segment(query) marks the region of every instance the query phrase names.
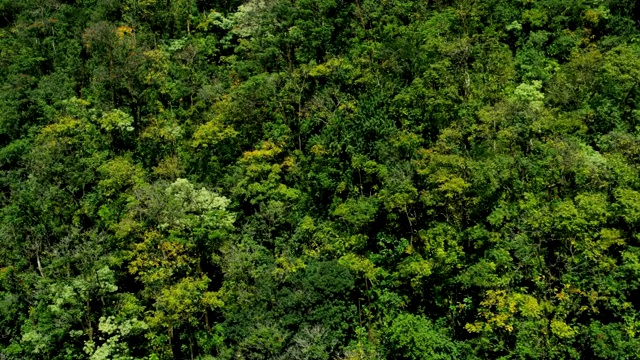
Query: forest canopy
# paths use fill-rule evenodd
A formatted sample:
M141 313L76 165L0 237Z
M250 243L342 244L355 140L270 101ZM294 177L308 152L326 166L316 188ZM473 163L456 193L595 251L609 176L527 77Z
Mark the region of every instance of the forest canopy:
M244 360L467 359L640 359L640 4L625 0L0 0L0 359Z

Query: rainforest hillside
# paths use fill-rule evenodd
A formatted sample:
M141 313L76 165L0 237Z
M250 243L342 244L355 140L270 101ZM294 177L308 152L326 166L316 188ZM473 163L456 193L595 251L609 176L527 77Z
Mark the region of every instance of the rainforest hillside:
M458 359L640 359L640 4L627 0L0 0L0 359L237 360Z

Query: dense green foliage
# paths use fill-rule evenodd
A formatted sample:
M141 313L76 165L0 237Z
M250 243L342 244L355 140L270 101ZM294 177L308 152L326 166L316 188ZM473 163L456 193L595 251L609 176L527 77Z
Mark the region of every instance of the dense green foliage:
M579 359L639 359L640 353L640 6L630 0L406 0L0 0L0 359Z

